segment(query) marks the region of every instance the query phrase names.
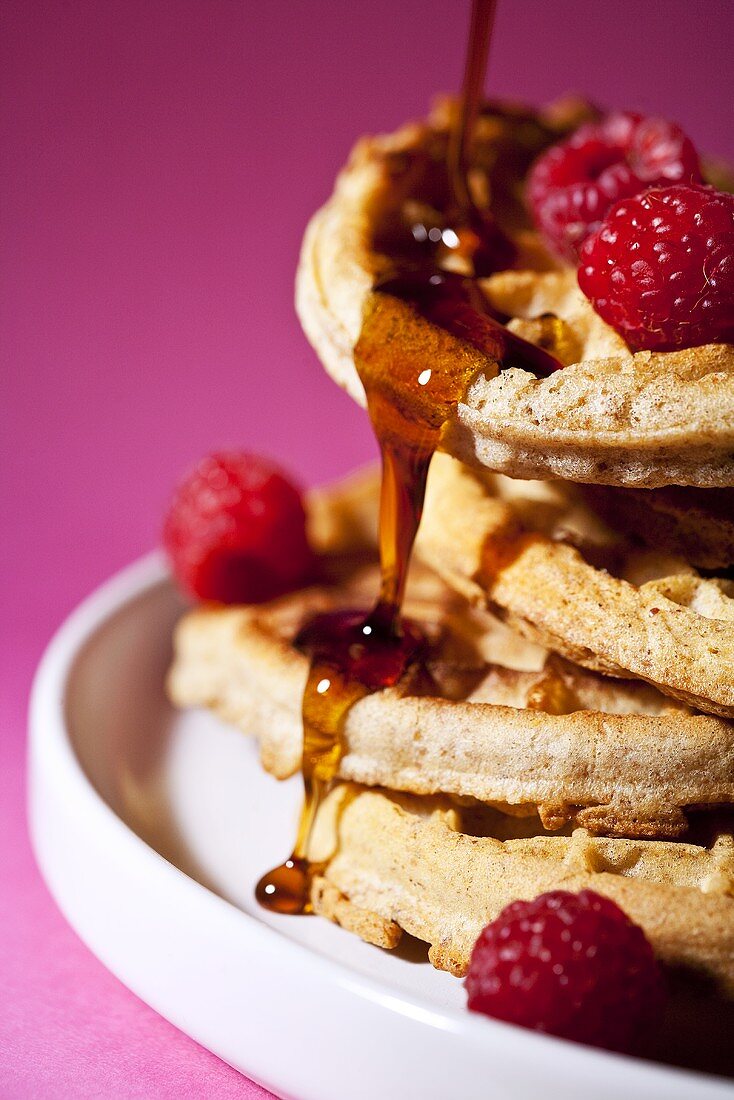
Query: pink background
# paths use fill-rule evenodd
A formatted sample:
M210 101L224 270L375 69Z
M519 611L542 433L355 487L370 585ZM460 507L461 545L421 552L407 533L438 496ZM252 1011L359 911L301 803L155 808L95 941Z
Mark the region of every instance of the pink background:
M24 748L26 699L32 671L53 628L90 588L156 542L160 515L173 481L197 456L219 444L239 444L277 456L307 483L336 475L374 452L364 417L324 378L298 327L290 301L300 234L358 133L392 126L424 109L433 92L458 87L468 4L429 0L291 0L47 0L4 0L0 7L2 134L2 483L0 705L0 1093L4 1097L250 1097L267 1095L157 1017L99 965L61 919L34 869L24 825ZM703 150L734 158L730 101L734 4L619 0L605 5L566 0L506 0L501 4L491 64L491 92L539 101L576 88L603 103L665 113L681 121Z

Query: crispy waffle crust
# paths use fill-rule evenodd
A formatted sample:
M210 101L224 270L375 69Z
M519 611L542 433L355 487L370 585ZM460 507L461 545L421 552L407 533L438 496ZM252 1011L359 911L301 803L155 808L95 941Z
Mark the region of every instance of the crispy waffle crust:
M727 825L713 830L707 844L591 838L581 829L569 837L540 835L505 840L507 817L463 813L441 800L418 800L342 784L322 808L313 854L326 868L313 885L314 909L373 943L394 948L404 930L429 944L432 964L458 975L466 972L472 946L483 927L511 900L533 897L548 890L590 888L613 899L643 929L658 956L669 965L698 971L731 995L734 991L734 841Z
M370 695L353 706L345 722L341 778L421 795L441 793L530 813L537 807L545 824L556 829L573 819L595 833L642 836L676 836L686 832L688 808L734 802L734 727L727 721L694 713L644 683L605 678L526 644L484 611L473 610L426 567L413 570L407 612L426 626L435 643L429 676L407 676L398 687ZM309 661L291 642L309 615L340 606L367 606L378 584L374 565L365 565L370 539L368 516L374 508L374 482L369 476L332 493L312 498L310 510L315 541L333 552L326 560L332 583L294 594L262 607L197 609L185 617L177 631L168 691L180 706L204 705L259 738L263 765L278 777L287 777L300 767L302 736L300 707Z
M417 548L420 557L467 598L495 610L525 636L590 669L616 676L635 676L698 709L731 718L734 714L734 583L730 580L700 577L687 562L664 555L632 553L607 533L587 536L588 517L580 507L573 487L516 483L488 475L478 477L446 456L438 455L433 465Z
M516 196L495 203L518 243L520 270L503 272L479 283L493 306L512 318L508 327L535 343L543 338L538 319L549 313L560 319L563 337L553 349L567 366L543 381L518 368L490 377L495 371L479 369L445 427L442 448L465 463L525 478L560 478L580 482L640 487L669 485L721 487L734 485L734 346L711 345L670 353L630 353L622 339L597 316L576 285L575 271L557 270L521 220ZM304 329L329 374L362 405L366 398L354 365L353 350L360 333L363 313L376 279L390 270L392 261L380 241L386 221L393 225L445 158L449 113L443 107L424 124L410 124L391 135L360 140L337 181L333 196L312 219L305 235L297 278L296 305ZM480 195L498 187L490 176L494 149L518 161L530 120L487 114L478 125L473 180ZM544 128L546 144L564 132L553 116L536 116L535 126Z

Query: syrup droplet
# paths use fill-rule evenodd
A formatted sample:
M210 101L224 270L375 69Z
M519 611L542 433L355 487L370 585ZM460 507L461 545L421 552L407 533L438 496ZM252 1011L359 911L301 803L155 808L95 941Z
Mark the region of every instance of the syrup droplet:
M291 856L289 859L263 876L256 885L255 896L260 905L268 910L287 915L300 914L308 911L309 901L309 886L310 870L308 861Z

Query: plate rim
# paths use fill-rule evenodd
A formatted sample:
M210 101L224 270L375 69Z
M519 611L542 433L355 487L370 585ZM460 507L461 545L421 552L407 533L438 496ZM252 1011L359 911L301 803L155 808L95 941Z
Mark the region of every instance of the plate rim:
M66 706L70 677L80 655L102 626L128 605L163 585L174 584L161 551L152 551L112 575L79 603L55 632L41 657L32 685L29 708L28 779L28 819L32 846L42 877L66 919L97 958L143 1001L226 1061L226 1055L182 1025L112 967L80 929L72 905L60 897L55 876L40 838L46 826L37 794L53 770L53 781L72 800L77 812L89 813L128 856L147 864L150 870L168 877L193 898L214 906L218 914L246 922L250 938L269 950L273 950L347 994L438 1031L452 1033L458 1041L486 1054L488 1046L517 1047L517 1055L543 1064L551 1071L560 1060L580 1076L604 1074L610 1086L628 1087L630 1073L637 1075L640 1086L668 1086L667 1096L687 1098L686 1085L713 1097L734 1097L734 1087L725 1078L583 1046L447 1006L441 1008L406 990L390 989L379 980L353 971L349 966L284 936L200 883L159 853L125 823L94 787L75 752L67 727Z

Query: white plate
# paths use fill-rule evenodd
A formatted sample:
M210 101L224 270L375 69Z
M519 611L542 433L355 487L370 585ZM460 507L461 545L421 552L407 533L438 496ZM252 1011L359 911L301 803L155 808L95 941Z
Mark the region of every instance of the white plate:
M307 1100L373 1100L377 1097L407 1100L536 1100L540 1096L603 1100L686 1100L734 1096L734 1086L721 1079L610 1055L510 1027L466 1012L461 982L430 968L423 948L411 943L401 954L383 952L318 919L267 916L255 905L251 890L259 874L280 860L289 848L300 795L298 781L278 784L260 770L254 743L203 713L175 714L164 699L163 680L170 654L170 633L181 608L158 558L151 556L117 576L78 608L50 645L37 675L31 706L30 816L35 851L44 876L65 916L92 950L122 981L169 1020L236 1067L282 1095Z

